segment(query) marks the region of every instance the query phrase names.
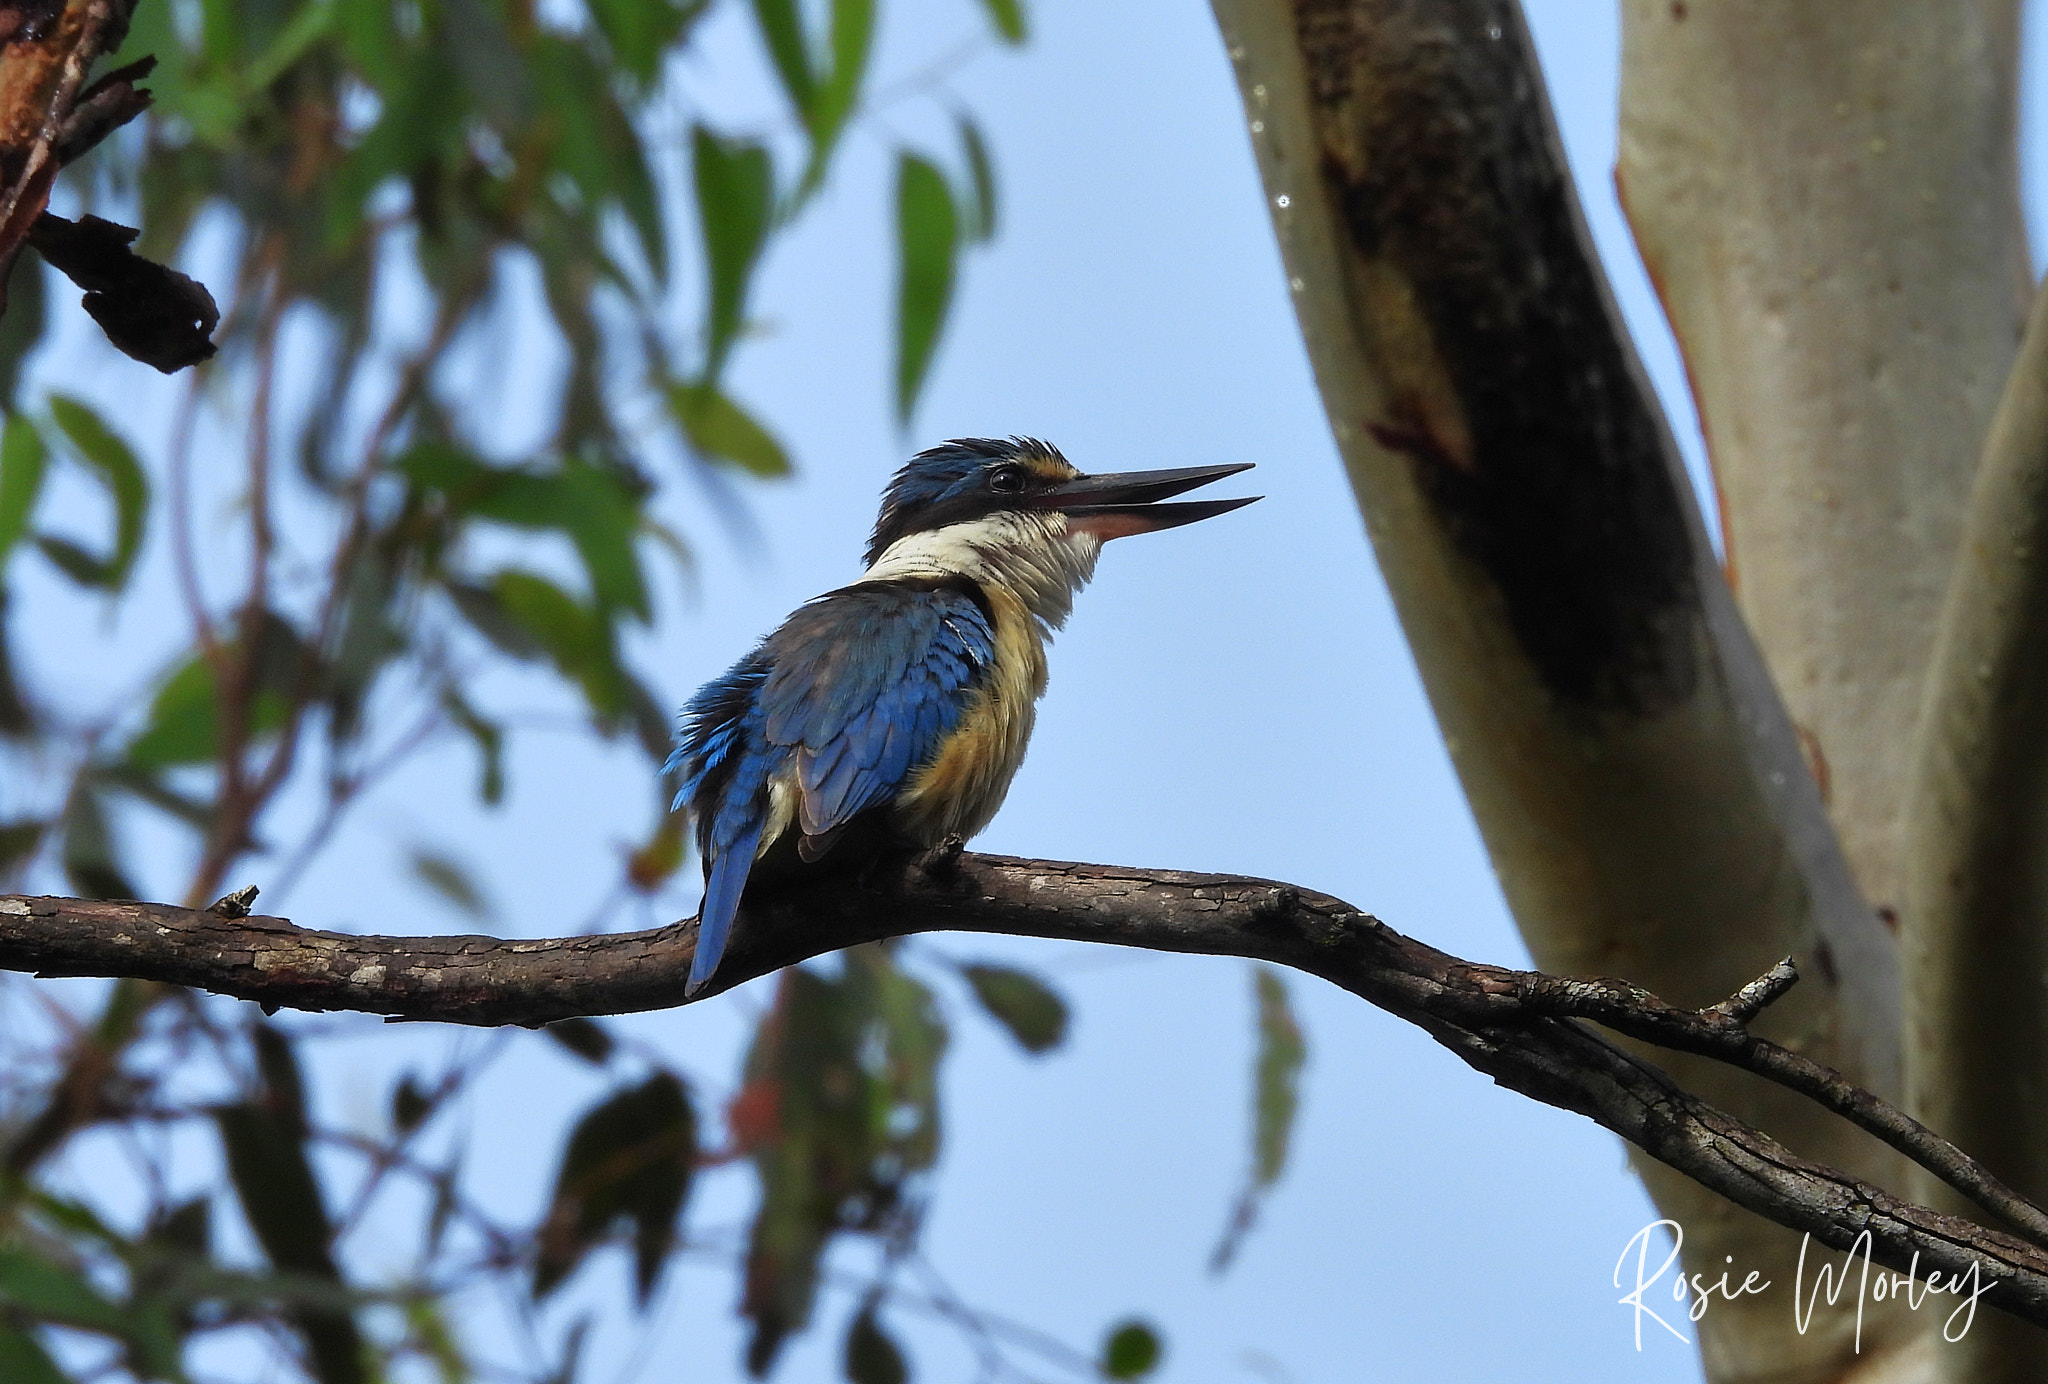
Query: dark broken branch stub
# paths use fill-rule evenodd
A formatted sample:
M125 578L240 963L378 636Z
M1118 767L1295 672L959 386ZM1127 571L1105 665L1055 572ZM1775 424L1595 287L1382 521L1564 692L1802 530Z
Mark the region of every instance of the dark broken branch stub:
M206 360L216 352L211 337L220 316L211 294L191 277L132 253L137 232L89 215L76 223L50 214L46 207L57 173L149 107L151 96L137 85L155 65L148 57L87 82L91 67L126 35L133 0L15 0L0 5L0 312L4 312L5 284L23 246L30 246L85 291L83 305L117 349L166 373Z
M76 222L44 212L33 225L28 242L48 262L85 291L82 304L118 350L167 374L213 357L217 348L210 338L221 314L206 287L183 273L135 254L130 247L140 232L89 214Z

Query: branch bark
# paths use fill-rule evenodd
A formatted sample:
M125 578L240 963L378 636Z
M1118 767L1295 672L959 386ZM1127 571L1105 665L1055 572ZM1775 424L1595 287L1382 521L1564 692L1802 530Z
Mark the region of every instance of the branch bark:
M860 875L752 893L713 991L847 945L935 930L992 932L1261 959L1315 974L1413 1024L1507 1088L1592 1119L1733 1202L1843 1251L1868 1233L1874 1260L1903 1272L1977 1275L1994 1286L1983 1302L2023 1320L2048 1327L2048 1214L2016 1197L1960 1152L1826 1068L1748 1032L1749 1018L1791 986L1785 963L1722 1003L1685 1012L1626 982L1569 980L1466 962L1404 936L1341 900L1283 883L1251 878L970 855L882 862ZM189 985L274 1006L352 1010L458 1023L536 1025L571 1017L678 1005L695 947L695 920L637 933L529 940L482 937L374 937L301 929L284 919L241 915L234 897L207 911L155 904L0 896L0 966L45 975L111 975ZM2018 1236L1910 1204L1835 1168L1804 1159L1579 1023L1589 1019L1667 1049L1695 1052L1800 1089L1863 1121L2014 1222Z
M1894 942L1859 895L1768 672L1728 592L1671 439L1621 326L1580 217L1526 29L1511 0L1213 0L1240 83L1298 315L1337 442L1439 721L1512 909L1539 965L1556 972L1621 972L1683 1003L1704 1003L1734 991L1761 955L1791 955L1814 981L1766 1016L1768 1031L1882 1093L1897 1094L1898 975ZM1702 1344L1711 1377L1832 1380L1854 1357L1849 1331L1806 1334L1753 1300L1707 1316ZM1894 1156L1800 1101L1690 1057L1672 1064L1687 1088L1872 1182L1901 1175ZM1790 1281L1798 1243L1659 1168L1638 1164L1661 1208L1685 1224L1688 1261L1764 1263ZM1912 1334L1897 1317L1865 1325L1866 1356Z

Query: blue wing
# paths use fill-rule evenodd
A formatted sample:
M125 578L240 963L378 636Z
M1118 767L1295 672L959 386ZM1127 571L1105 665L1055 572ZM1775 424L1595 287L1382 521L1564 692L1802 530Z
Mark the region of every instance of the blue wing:
M747 659L701 691L686 709L684 734L670 764L684 775L676 804L693 810L708 883L688 993L694 993L715 970L766 826L769 784L794 766L801 855L815 860L858 814L889 801L912 773L936 752L995 656L991 620L972 589L945 582L859 584L821 597L797 611Z

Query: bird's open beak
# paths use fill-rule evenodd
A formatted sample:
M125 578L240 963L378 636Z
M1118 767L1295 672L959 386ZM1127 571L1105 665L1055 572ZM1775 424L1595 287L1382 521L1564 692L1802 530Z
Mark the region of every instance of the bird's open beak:
M1176 527L1232 511L1254 502L1260 496L1166 504L1156 502L1251 468L1252 462L1226 465L1083 476L1035 496L1032 503L1064 513L1073 529L1095 534L1104 540Z

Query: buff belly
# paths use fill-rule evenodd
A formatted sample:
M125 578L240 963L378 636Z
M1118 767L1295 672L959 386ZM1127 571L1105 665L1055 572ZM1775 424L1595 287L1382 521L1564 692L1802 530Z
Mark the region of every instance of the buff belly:
M1000 588L989 591L995 617L996 655L992 669L933 758L913 774L894 804L898 830L910 840L929 847L950 837L971 838L986 826L998 810L1023 759L1035 716L1036 702L1045 690L1047 675L1045 655L1038 622L1015 596Z

